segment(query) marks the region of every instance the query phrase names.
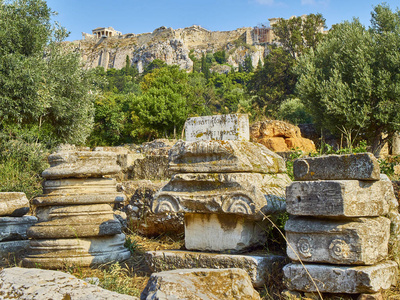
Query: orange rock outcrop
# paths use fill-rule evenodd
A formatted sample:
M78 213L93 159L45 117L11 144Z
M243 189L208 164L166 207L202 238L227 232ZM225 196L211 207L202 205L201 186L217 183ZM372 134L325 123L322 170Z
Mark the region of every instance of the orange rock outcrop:
M290 151L295 149L300 150L304 152L311 152L316 150L315 145L313 141L302 137L299 127L293 125L286 122L275 120L268 120L254 123L250 127L250 136L252 141L260 143L264 145L271 150L277 152L281 152Z

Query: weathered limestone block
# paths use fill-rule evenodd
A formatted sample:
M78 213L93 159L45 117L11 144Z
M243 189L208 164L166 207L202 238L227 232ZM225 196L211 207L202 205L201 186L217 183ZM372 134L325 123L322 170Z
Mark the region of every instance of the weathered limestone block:
M375 218L356 218L349 221L339 220L320 220L313 218L295 218L289 219L286 223L285 228L287 240L291 247L287 246L287 253L290 259L294 261L299 261L299 257L303 262L312 262L336 264L348 265L352 264L361 265L372 265L387 258L390 227L390 220L383 217ZM294 253L293 250L297 252L299 256Z
M262 253L255 253L240 255L236 254L223 254L196 252L173 250L166 250L164 251L148 251L145 256L146 262L152 272L158 272L176 269L188 269L199 268L216 269L237 268L245 270L249 275L252 281L254 287L260 288L269 283L271 274L275 275L280 272L276 271L282 268L286 258L282 256Z
M6 295L6 298L19 299L63 299L86 300L92 299L103 300L113 299L118 300L134 300L139 298L131 296L124 295L109 291L88 283L69 274L58 271L43 270L38 268L30 269L15 267L4 269L0 272L0 295Z
M288 151L290 150L287 145L284 138L282 137L273 137L263 136L256 141L272 151L277 152L283 152Z
M86 222L91 220L101 222L107 221L113 218L113 212L112 207L108 204L93 204L89 205L80 205L58 206L52 206L38 207L36 210L36 215L40 222L53 221L57 220L60 221L65 221L68 223L81 223Z
M342 266L328 265L306 264L305 266L316 284L320 292L325 293L346 293L350 294L369 293L375 293L383 289L388 289L395 284L397 279L398 267L396 263L392 261L387 261L371 266ZM283 268L284 274L284 279L287 289L308 292L316 292L316 288L302 265L293 263L287 265Z
M78 265L83 267L88 266L93 266L114 261L122 261L128 259L131 255L129 250L124 247L125 235L122 233L112 236L81 238L60 239L34 240L30 240L30 247L28 255L24 258L23 263L24 267L35 267L40 266L41 268L56 269L65 264L71 264Z
M386 217L390 218L391 224L390 231L389 248L389 252L390 258L400 264L400 214L398 208L399 204L394 193L394 189L392 183L386 174L381 174L381 180L389 183L388 189L385 194L385 197L388 203L389 207L389 211Z
M98 151L75 151L72 150L68 151L62 151L52 154L48 157L48 161L51 167L42 172L42 176L47 179L67 178L74 177L82 178L89 177L101 177L104 175L110 175L115 174L121 171L121 167L117 163L117 154L112 152Z
M92 217L89 219L78 223L73 220L57 220L45 222L41 222L29 228L27 233L30 238L35 239L48 239L71 238L86 237L109 236L122 233L121 223L117 220L110 219L104 220Z
M37 218L33 216L25 216L21 217L0 217L0 241L23 240L28 239L27 232L28 228L35 224L37 222Z
M228 114L226 115L218 115L198 117L188 118L185 124L185 133L186 141L213 140L234 140L249 141L249 122L247 114Z
M312 158L312 157L297 159L294 163L293 168L294 176L296 181L313 180L380 180L380 168L377 160L372 153L360 153L358 154L336 155L330 155Z
M369 181L347 180L322 180L320 181L302 181L294 182L286 188L286 203L288 213L293 215L308 216L324 216L347 217L381 216L387 214L389 210L389 202L393 200L394 195L391 191L391 183L387 181Z
M3 258L9 258L13 256L17 256L21 254L20 252L22 252L27 249L28 249L29 245L29 240L14 240L12 241L6 241L0 242L0 257Z
M156 213L171 212L202 213L227 213L245 215L250 218L258 219L262 219L264 214L279 212L284 210L285 188L291 181L286 174L276 174L272 175L268 174L246 173L186 173L174 175L170 181L161 191L157 193L152 204L152 211Z
M25 215L29 210L29 201L26 196L25 193L13 192L3 192L1 193L0 194L0 216L6 216L19 217Z
M223 300L240 299L253 300L260 299L259 294L253 288L249 275L243 270L236 268L216 270L217 269L202 269L183 269L153 273L150 278L147 285L141 295L140 300L163 299L174 299L178 300L182 299L205 300Z
M213 173L236 172L274 173L282 173L286 172L284 160L279 156L261 144L244 141L231 141L214 140L210 141L202 141L188 142L178 141L170 151L170 171L177 173Z
M286 146L287 144L288 149L300 149L305 152L315 152L316 150L315 145L313 141L309 139L300 137L294 138L295 137L291 138L286 138L285 140Z
M258 222L240 215L230 214L199 214L185 213L185 246L188 250L211 251L229 251L233 253L246 251L256 246L260 246L265 242L267 238L266 234L269 223L265 222Z
M44 195L39 196L33 199L32 203L36 206L69 205L83 204L118 203L126 201L126 196L122 193L116 192L116 180L111 178L70 178L68 179L63 179L47 180L43 182Z

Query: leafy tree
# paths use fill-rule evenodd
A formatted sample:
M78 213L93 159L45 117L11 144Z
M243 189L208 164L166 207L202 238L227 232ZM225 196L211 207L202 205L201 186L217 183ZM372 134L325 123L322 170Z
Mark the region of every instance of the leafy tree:
M185 71L179 70L179 66L166 66L166 67L154 70L150 73L144 76L140 85L142 90L143 94L135 98L132 106L135 120L139 122L142 126L153 130L147 130L153 134L156 132L158 136L173 134L176 136L176 132L182 129L183 125L189 114L195 114L201 112L204 108L204 103L202 99L198 99L194 97L193 88L189 84L189 79L188 75ZM139 131L134 131L132 135L137 135ZM141 128L139 132L144 132Z
M252 60L250 56L246 56L244 60L244 71L248 73L253 72L254 68L252 62Z
M207 59L203 52L201 60L201 71L206 79L207 81L210 77L210 63L207 62Z
M315 51L301 57L298 68L299 80L297 87L299 97L310 111L314 120L320 125L337 132L344 129L348 132L360 132L362 138L367 138L372 146L372 151L378 156L384 142L393 136L394 132L400 130L400 115L398 111L398 99L400 99L400 58L399 54L400 44L400 11L392 12L389 6L383 4L373 8L371 26L368 31L356 18L351 22L344 22L335 26L324 40L316 47ZM388 134L387 138L382 138L384 133Z
M0 130L9 132L12 136L22 129L36 133L36 141L50 140L56 142L83 143L90 132L93 121L93 96L91 92L93 79L90 73L85 71L81 68L79 54L68 50L61 42L67 35L66 29L50 23L52 14L45 1L41 0L18 0L11 2L0 1Z
M261 117L267 114L271 117L276 117L276 113L281 103L292 95L293 95L297 77L293 72L293 68L295 65L295 60L289 53L281 47L271 47L270 52L264 60L264 64L261 68L257 68L248 85L248 88L251 95L254 95L254 103L260 116Z
M295 58L302 54L306 49L313 48L322 40L323 34L319 30L321 27L326 29L325 20L321 14L310 14L303 17L293 17L287 20L283 19L279 19L278 22L272 25L273 32L277 40L285 50L289 51L292 57Z
M220 50L222 51L218 51L213 54L215 60L218 64L222 64L226 63L227 59L225 50Z

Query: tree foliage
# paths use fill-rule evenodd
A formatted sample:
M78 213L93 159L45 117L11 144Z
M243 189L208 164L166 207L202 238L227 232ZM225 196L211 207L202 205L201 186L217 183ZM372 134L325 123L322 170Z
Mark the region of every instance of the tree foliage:
M354 130L359 131L363 138L367 138L373 146L373 150L377 156L383 143L382 133L387 133L389 139L395 131L400 130L400 115L398 111L398 99L400 99L400 15L399 11L393 13L388 5L384 4L374 7L372 14L371 26L368 31L356 18L351 22L346 21L335 26L324 40L316 47L315 51L301 57L299 63L298 72L300 76L297 88L299 96L313 115L314 119L318 124L336 132L345 127L348 132Z
M286 20L284 19L279 19L278 22L272 25L273 32L277 41L281 44L283 48L289 52L293 58L295 58L302 54L306 49L315 48L322 39L324 35L318 29L326 27L325 22L326 21L321 14L310 14L305 16L295 17Z
M83 143L90 132L93 121L93 108L91 90L92 77L81 68L79 54L68 51L61 42L67 35L66 29L50 23L52 14L45 1L41 0L17 0L12 2L0 2L0 130L7 130L11 132L22 128L33 131L37 134L37 140L45 139L60 142Z

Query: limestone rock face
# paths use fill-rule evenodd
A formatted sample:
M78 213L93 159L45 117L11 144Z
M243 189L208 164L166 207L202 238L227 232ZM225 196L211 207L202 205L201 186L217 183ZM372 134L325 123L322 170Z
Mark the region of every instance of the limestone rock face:
M151 276L146 287L142 293L140 299L143 300L160 299L193 300L217 300L244 299L253 300L260 299L259 294L253 289L249 275L244 270L232 268L228 269L215 270L211 269L184 269L154 273Z
M294 162L293 168L294 176L296 181L315 180L380 180L380 168L377 160L372 153L358 153L360 154L336 155L330 155L314 158L311 157L298 159Z
M29 201L26 196L25 193L11 192L6 192L4 193L0 193L0 216L8 216L19 217L25 215L29 210Z
M336 264L347 265L371 265L379 262L386 258L388 254L388 245L390 229L390 220L383 217L375 218L362 218L352 219L348 221L342 220L317 220L310 218L295 218L289 219L286 223L285 228L287 240L291 247L287 246L287 254L291 260L296 261L300 259L304 262L312 262ZM292 247L298 253L299 257L293 252Z
M297 149L301 150L305 152L310 152L315 151L315 146L312 140L307 139L302 137L299 127L293 125L286 122L275 120L269 120L253 123L250 128L250 132L251 140L259 143L264 145L269 149L275 152L282 152L289 151L292 149Z
M350 294L369 293L375 293L383 289L388 289L397 282L397 264L391 261L387 261L373 266L345 266L323 265L306 264L305 266L316 284L320 292L325 293L346 293ZM285 282L286 286L291 290L311 292L316 292L316 289L309 276L306 272L301 264L290 264L283 267Z
M185 248L189 250L210 251L228 251L231 253L241 252L263 244L267 238L266 234L269 223L257 223L252 220L239 215L219 214L199 214L187 213L185 216Z
M267 174L251 173L181 173L173 176L169 183L155 196L152 205L152 210L156 213L168 212L209 213L227 213L243 215L254 219L262 219L264 214L282 211L285 209L284 202L284 187L291 182L287 174L275 174L271 175Z
M6 298L25 299L32 299L36 300L45 299L63 299L86 300L96 299L100 300L113 299L129 300L139 299L132 296L124 295L109 291L88 283L69 274L57 271L42 270L37 268L33 269L29 269L14 267L15 268L3 269L0 273L0 295L6 295Z
M34 267L38 265L43 268L56 269L65 264L72 264L82 266L95 266L113 261L121 261L130 258L130 251L124 247L125 235L121 233L116 235L100 237L80 238L54 239L39 239L30 241L30 247L28 256L24 258L23 263L27 267Z
M242 254L223 254L172 250L167 251L150 251L146 252L146 261L153 273L154 272L158 272L176 269L185 269L200 268L215 269L238 268L245 270L249 275L252 281L254 287L260 288L269 283L269 278L270 274L276 274L277 270L281 268L286 258L282 256L260 253Z
M246 141L229 141L213 140L211 141L203 141L189 142L179 141L170 151L170 170L177 173L194 173L203 172L208 173L241 172L266 173L281 173L286 172L285 164L282 158L262 145Z
M116 153L103 151L62 151L52 154L47 158L51 167L42 172L42 176L47 179L69 178L74 177L100 177L104 175L114 174L120 172L121 168L117 163L117 157Z
M331 180L321 180L317 181L303 181L294 182L286 188L286 200L288 213L301 216L324 216L347 217L368 217L385 215L389 212L389 207L388 203L392 200L394 196L391 192L391 183L387 181L332 180Z

